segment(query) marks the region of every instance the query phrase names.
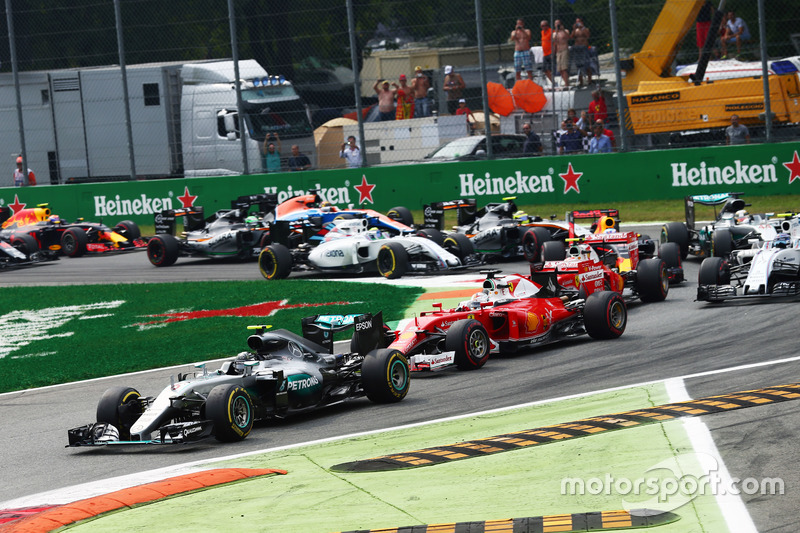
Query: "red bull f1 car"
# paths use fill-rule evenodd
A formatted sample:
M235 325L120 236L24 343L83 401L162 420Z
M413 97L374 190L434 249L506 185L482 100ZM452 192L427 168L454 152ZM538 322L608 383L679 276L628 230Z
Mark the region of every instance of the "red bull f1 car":
M389 333L384 347L372 352L384 357L401 354L408 358L412 372L436 371L454 365L460 369L469 370L481 368L487 361L491 352L512 353L521 347L542 345L586 334L595 339L613 339L623 334L627 321L627 306L619 294L604 290L602 282L592 277L590 260L581 265L586 283L582 294L564 289L558 282L558 272L532 269L530 278L518 275L498 276L499 270L487 271L482 290L453 309L445 310L441 304L433 304L434 310L422 313L397 331Z
M20 240L26 242L26 246L30 247L30 241L23 236L27 235L32 237L38 249L49 256L65 255L71 257L78 257L88 253L133 250L145 248L146 244L137 225L131 221L122 221L112 228L100 223L86 222L81 218L73 222L68 222L53 214L46 203L33 208L22 209L12 215L7 209L0 209L0 237L12 242Z
M191 374L179 374L157 397L142 397L136 388L116 387L106 390L97 407L96 422L68 430L68 447L79 447L186 444L211 436L222 442L240 441L247 437L256 421L282 418L364 397L376 403L400 402L408 392L410 375L406 358L398 352L368 352L383 333L382 316L378 314L313 316L302 320L303 336L282 329L270 330L270 326L252 326L253 334L248 337L247 344L250 349L227 361L217 370L209 371L204 363L196 365L199 370ZM333 353L333 332L355 328L354 350L346 353Z

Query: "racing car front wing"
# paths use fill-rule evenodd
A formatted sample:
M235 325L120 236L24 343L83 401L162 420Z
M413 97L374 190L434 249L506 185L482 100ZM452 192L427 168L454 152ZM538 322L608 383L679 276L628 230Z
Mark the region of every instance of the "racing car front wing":
M696 301L721 302L731 300L766 300L776 298L788 298L800 296L800 282L793 281L791 282L782 282L776 283L770 293L752 294L738 294L737 287L729 285L699 285Z
M68 444L64 447L87 447L129 445L163 445L195 443L212 435L213 423L209 420L176 423L160 427L158 435L150 440L139 440L135 441L110 439L104 437L102 431L97 431L100 427L106 424L90 424L74 428L68 430Z

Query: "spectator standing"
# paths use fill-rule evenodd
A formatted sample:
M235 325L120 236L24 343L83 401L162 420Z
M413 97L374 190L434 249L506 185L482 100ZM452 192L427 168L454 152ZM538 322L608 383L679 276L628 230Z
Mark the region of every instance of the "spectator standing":
M587 78L587 84L591 86L592 80L592 72L591 59L589 47L590 29L584 25L582 18L576 18L570 37L574 40L571 52L578 72L579 87L583 85L583 78L585 73Z
M565 120L566 132L560 136L558 143L560 148L561 148L560 153L565 154L579 153L583 152L583 138L584 136L571 120Z
M420 118L431 116L430 101L428 97L428 91L430 88L430 82L427 75L424 74L421 66L415 66L415 76L411 83L411 91L414 97L415 117Z
M731 116L731 126L728 126L725 131L726 137L726 145L733 145L750 144L750 136L748 128L740 123L738 115L735 114Z
M517 19L515 28L510 34L509 42L513 42L515 46L514 59L516 75L516 80L520 80L522 69L527 72L529 81L533 79L532 70L533 66L532 57L532 53L530 49L531 33L530 29L525 28L523 19Z
M339 155L340 158L346 159L348 168L357 168L361 167L361 156L359 147L356 144L356 138L352 135L347 138L347 142L343 143Z
M602 93L599 89L592 92L593 99L590 103L588 109L589 117L590 121L594 122L598 120L605 121L608 117L606 104Z
M696 20L696 42L698 49L698 62L699 62L706 39L709 32L714 11L714 7L710 0L706 0L700 10Z
M570 33L564 27L560 20L555 20L555 33L553 39L553 47L556 58L557 69L561 74L564 89L569 87L569 44Z
M543 69L547 78L553 83L553 77L552 72L554 65L552 53L552 48L553 32L549 25L549 21L542 20L540 24L541 30L541 43L543 54Z
M741 17L737 17L733 11L727 13L725 28L725 32L721 39L722 60L727 58L727 45L736 43L737 57L741 54L741 42L750 40L751 36L747 25Z
M587 111L582 111L580 116L576 122L576 126L582 131L586 132L591 131L592 123L590 119Z
M605 127L604 122L605 121L600 120L596 120L594 124L596 125L600 125L603 129L603 133L609 138L611 142L612 148L616 148L615 137L613 131Z
M604 133L602 124L594 124L593 129L594 135L591 139L589 145L589 154L602 153L608 153L612 152L612 147L610 139Z
M280 153L281 149L281 142L277 133L274 134L269 134L264 142L264 155L265 161L264 168L267 173L274 172L281 172L281 157Z
M29 167L27 170L27 183L26 183L26 178L22 168L23 162L22 155L16 158L16 168L13 173L13 181L15 187L32 186L36 186L36 180L34 172Z
M414 118L414 99L412 93L411 87L407 85L407 79L405 74L401 74L399 78L400 84L394 84L395 89L394 90L397 98L396 107L396 114L395 118L398 120Z
M445 68L444 89L447 94L447 106L449 115L455 114L458 107L458 102L462 97L463 91L466 87L465 83L461 75L455 71L451 65L447 65Z
M522 127L523 134L527 137L523 144L522 152L527 154L538 155L543 151L543 146L539 137L532 129L530 123L525 123Z
M395 92L390 87L389 80L379 80L374 84L373 88L378 98L378 108L380 121L387 121L394 120L396 114L394 101L395 97Z
M563 120L560 125L560 129L559 129L554 132L554 136L556 143L556 152L561 155L563 152L560 142L561 137L567 133L566 120Z
M465 115L467 122L468 131L471 132L474 127L476 120L474 116L472 111L467 107L465 99L461 98L458 102L458 107L456 110L455 115ZM468 119L471 117L472 118L472 122Z
M290 171L302 171L307 170L311 168L311 163L308 157L304 154L299 151L299 146L295 144L291 148L292 155L288 158L288 166Z

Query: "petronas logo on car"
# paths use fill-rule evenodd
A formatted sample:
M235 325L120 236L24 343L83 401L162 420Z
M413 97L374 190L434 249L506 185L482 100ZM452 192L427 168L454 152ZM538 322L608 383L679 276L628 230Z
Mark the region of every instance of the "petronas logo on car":
M319 380L315 377L301 374L288 377L288 387L290 391L301 391L312 388L319 385Z

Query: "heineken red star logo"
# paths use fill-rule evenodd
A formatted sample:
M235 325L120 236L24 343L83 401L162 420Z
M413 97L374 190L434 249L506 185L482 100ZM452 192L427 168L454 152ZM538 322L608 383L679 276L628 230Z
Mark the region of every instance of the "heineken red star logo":
M21 210L25 208L26 204L25 203L21 203L18 198L18 195L15 194L15 196L14 203L8 204L8 205L12 212L12 215L15 214Z
M367 184L366 175L362 175L362 183L354 188L359 192L359 204L364 203L364 201L368 201L369 203L373 203L372 192L376 185Z
M183 208L193 207L194 202L197 197L196 195L191 195L187 187L185 187L184 195L177 197L181 202Z
M798 157L798 153L795 149L792 161L788 163L781 163L790 171L789 184L791 184L796 179L800 178L800 157Z
M219 317L264 317L271 316L281 310L286 309L340 305L346 305L359 302L340 302L306 303L287 305L288 300L282 300L280 301L273 301L233 308L224 309L191 311L155 314L146 316L155 317L162 317L162 319L153 321L135 324L137 326L141 326L155 324L163 324L202 318Z
M564 193L565 195L570 189L574 189L577 193L581 193L578 185L578 181L581 177L583 173L579 173L574 171L571 163L569 163L567 172L559 175L564 181L565 186L564 189Z

